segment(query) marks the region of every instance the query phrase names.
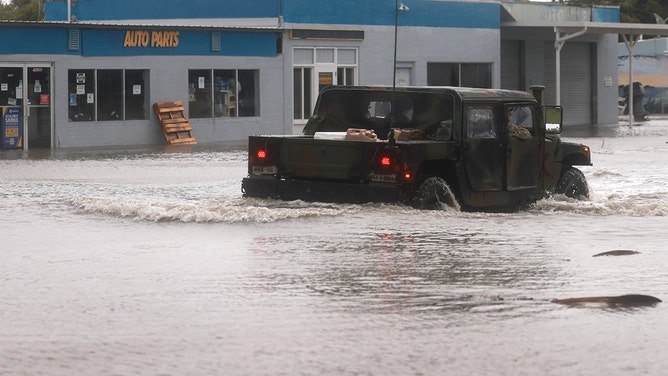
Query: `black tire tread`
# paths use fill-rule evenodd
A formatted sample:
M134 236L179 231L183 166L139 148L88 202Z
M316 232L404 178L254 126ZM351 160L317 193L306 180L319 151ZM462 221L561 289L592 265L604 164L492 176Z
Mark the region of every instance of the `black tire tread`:
M578 168L570 167L563 173L557 185L555 192L558 194L563 194L568 197L573 198L589 198L589 186L583 173Z
M430 177L425 179L416 193L410 205L417 209L434 210L442 210L448 208L453 208L460 211L460 207L452 191L446 182L441 177Z

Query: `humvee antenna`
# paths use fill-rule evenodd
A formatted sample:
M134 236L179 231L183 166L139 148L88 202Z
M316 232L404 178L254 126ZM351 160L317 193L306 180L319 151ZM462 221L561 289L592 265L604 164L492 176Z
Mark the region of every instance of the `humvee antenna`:
M409 11L409 7L402 3L400 5L398 1L399 0L395 0L395 11L394 34L394 44L393 67L393 94L396 88L396 78L397 56L397 50L398 20L398 16L399 12L404 12Z
M388 136L388 141L393 144L394 140L394 131L391 129L394 128L396 118L395 111L395 102L396 80L397 56L397 50L398 20L398 16L399 12L405 12L409 10L408 6L402 3L400 5L399 0L395 0L394 40L393 65L393 81L392 85L391 106L391 127L390 132Z

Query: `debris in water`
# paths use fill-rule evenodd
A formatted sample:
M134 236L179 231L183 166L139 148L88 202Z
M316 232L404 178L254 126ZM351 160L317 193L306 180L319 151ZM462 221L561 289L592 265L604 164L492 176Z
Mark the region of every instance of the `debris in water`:
M640 252L631 250L613 250L611 251L604 252L597 254L596 254L591 257L608 256L620 256L627 255L640 254Z
M628 294L630 295L612 296L586 297L577 298L559 299L552 300L553 303L563 304L570 306L576 306L595 305L611 307L630 307L653 306L663 301L653 296L636 294Z

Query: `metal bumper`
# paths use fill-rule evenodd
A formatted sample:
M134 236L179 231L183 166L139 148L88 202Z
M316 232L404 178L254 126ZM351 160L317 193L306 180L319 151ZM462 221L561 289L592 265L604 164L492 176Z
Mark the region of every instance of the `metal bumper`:
M397 186L392 184L374 185L337 182L311 181L302 180L280 179L273 177L247 177L242 180L242 190L244 197L265 198L271 198L285 200L300 200L314 202L358 203L375 202L385 202L390 203L405 201L404 192Z

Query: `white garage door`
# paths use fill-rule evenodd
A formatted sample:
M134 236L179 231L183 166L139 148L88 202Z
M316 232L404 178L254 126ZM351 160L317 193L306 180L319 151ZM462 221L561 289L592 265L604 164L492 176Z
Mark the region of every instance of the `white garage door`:
M525 89L520 87L521 68L520 61L520 42L513 40L502 40L501 45L501 89L519 90L523 90Z
M586 43L566 42L561 51L561 105L564 109L564 125L588 125L592 124L593 91L592 86L593 79L592 74L592 44ZM545 47L545 79L547 88L544 96L546 105L556 103L555 93L556 89L556 64L555 60L556 52L552 42L546 42Z

